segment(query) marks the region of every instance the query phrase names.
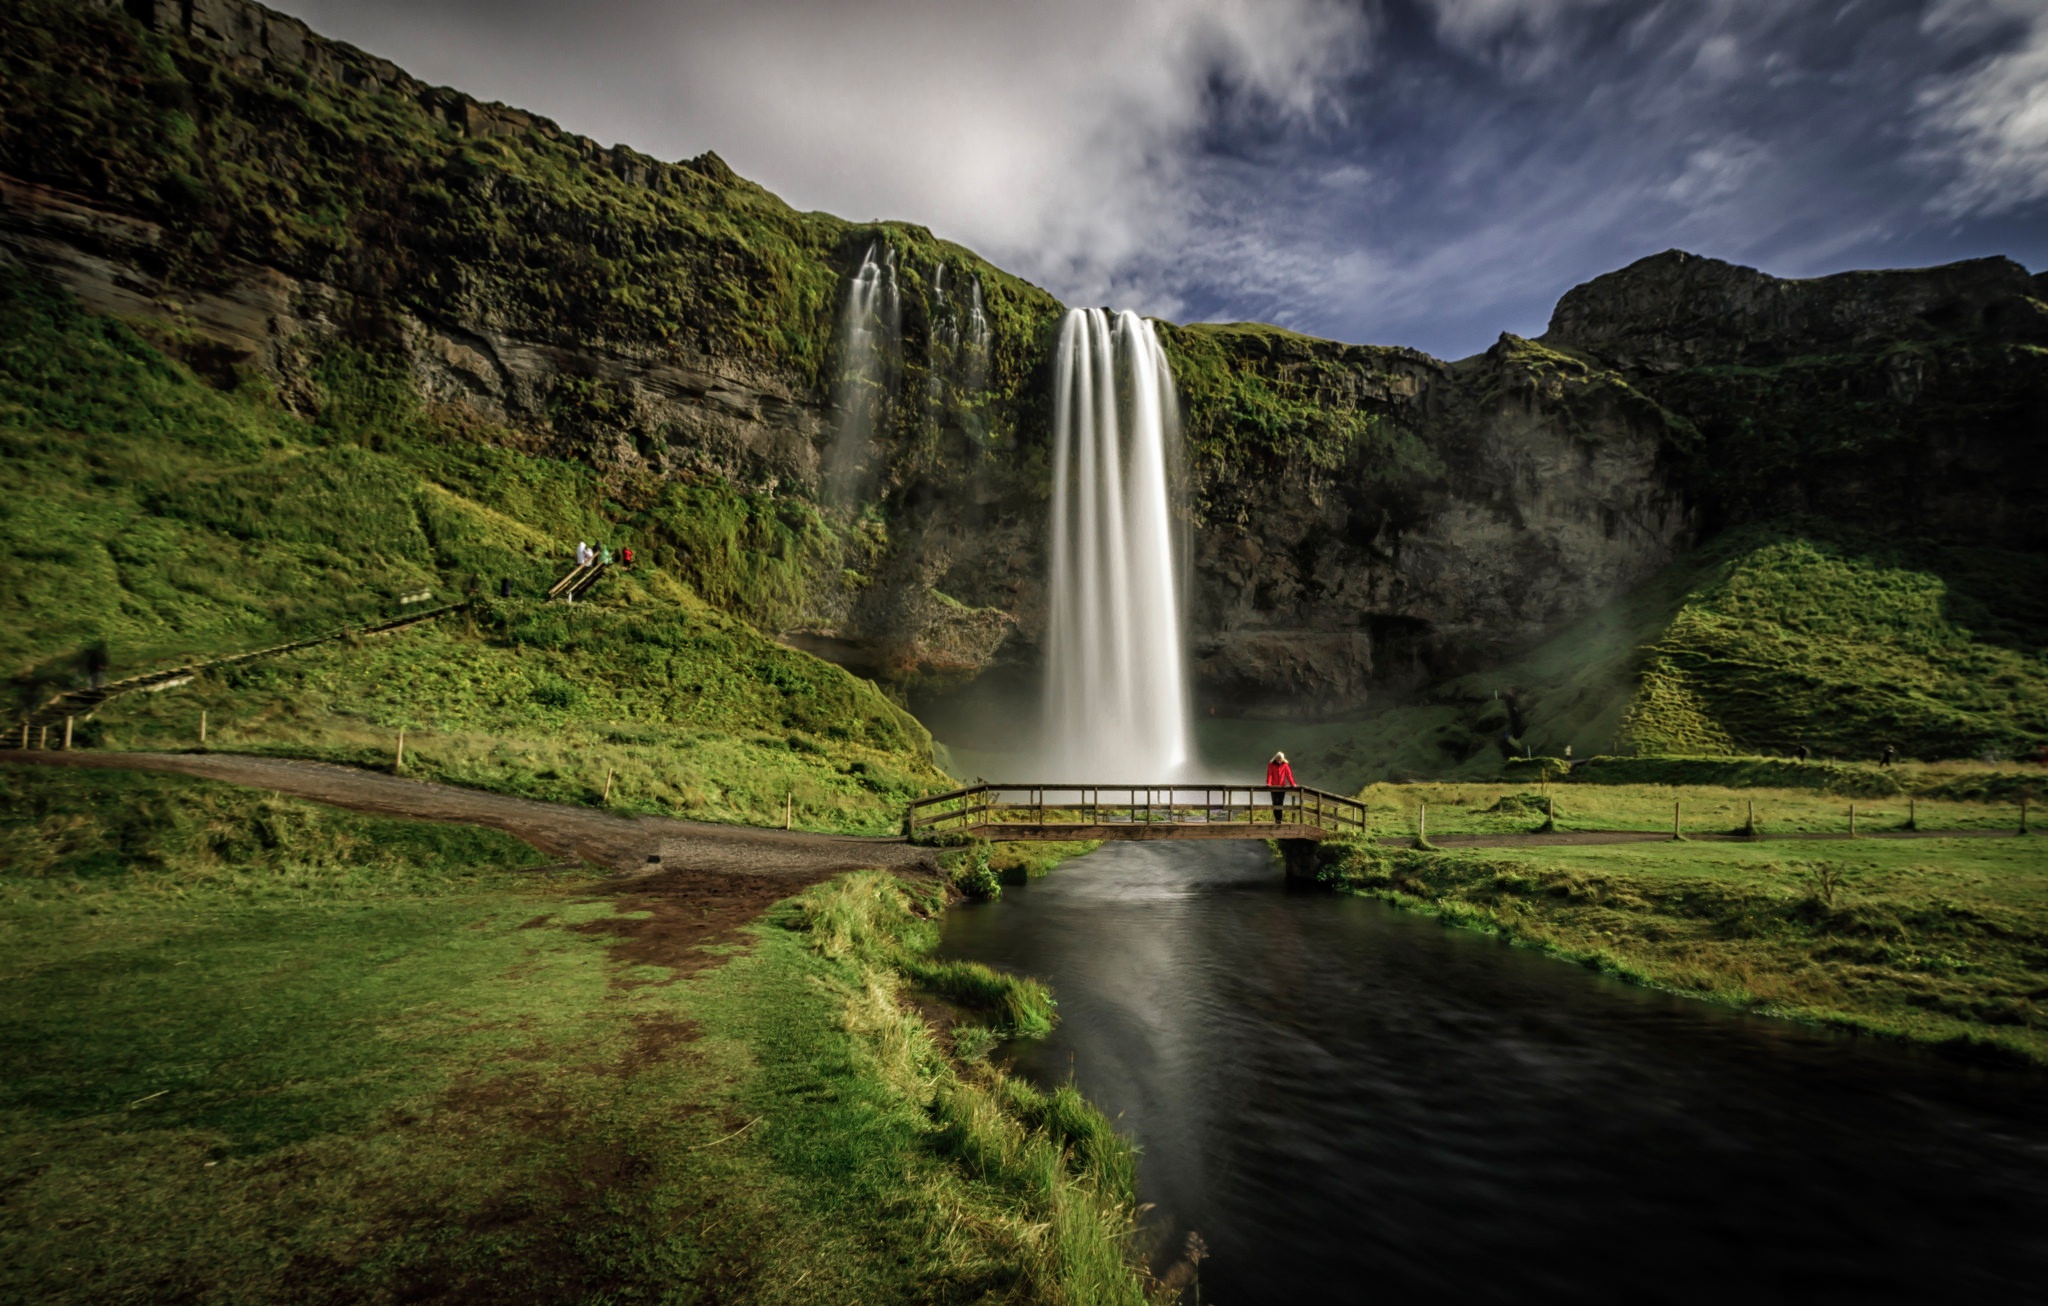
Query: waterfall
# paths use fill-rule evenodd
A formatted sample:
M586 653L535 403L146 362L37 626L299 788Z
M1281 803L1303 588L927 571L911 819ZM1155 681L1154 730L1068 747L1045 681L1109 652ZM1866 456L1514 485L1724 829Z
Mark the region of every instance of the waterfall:
M966 323L966 355L961 368L962 388L970 393L977 393L986 385L991 337L990 328L984 312L980 279L978 275L971 278Z
M1111 321L1104 309L1069 310L1062 324L1055 365L1053 489L1045 709L1048 779L1086 783L1165 781L1183 774L1190 760L1190 732L1173 521L1169 501L1168 456L1178 440L1178 413L1171 370L1150 324L1128 310Z
M957 313L952 309L944 285L946 266L941 263L936 266L933 282L927 361L926 397L929 416L935 425L942 420L945 404L945 382L957 359L960 333Z
M866 464L872 438L884 407L893 396L895 353L900 341L900 307L894 250L877 241L869 245L847 292L840 323L840 370L836 389L837 427L824 470L825 499L834 506L849 507L857 502L866 488Z

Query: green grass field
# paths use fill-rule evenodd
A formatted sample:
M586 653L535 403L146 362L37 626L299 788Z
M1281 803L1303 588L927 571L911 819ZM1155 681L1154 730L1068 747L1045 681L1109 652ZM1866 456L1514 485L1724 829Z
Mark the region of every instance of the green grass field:
M2048 842L2036 837L1854 841L1660 842L1602 846L1493 848L1431 852L1375 847L1330 848L1325 854L1325 882L1439 914L1449 924L1485 930L1642 982L1766 1013L1957 1047L1981 1054L2048 1065Z
M530 1301L1141 1301L1141 1280L1123 1261L1132 1212L1130 1150L1070 1089L1044 1095L987 1068L989 1043L1047 1013L1042 993L982 970L924 964L935 893L875 873L843 878L782 903L729 941L658 957L632 948L635 921L663 907L594 893L585 875L531 870L545 859L497 833L357 816L214 784L160 776L0 769L0 1034L10 1067L0 1086L0 1298L58 1303L400 1301L439 1296ZM934 1003L958 1014L950 1035L918 1013Z
M1370 785L1360 790L1375 836L1411 835L1425 805L1429 835L1529 834L1543 826L1554 809L1557 830L1565 831L1670 831L1676 803L1681 831L1721 834L1746 829L1752 814L1762 833L1848 834L1852 804L1859 833L1874 834L1905 829L1910 817L1920 830L2016 831L2022 818L2017 794L1999 801L1973 801L1899 793L1873 798L1793 788L1644 784L1540 784L1498 780Z

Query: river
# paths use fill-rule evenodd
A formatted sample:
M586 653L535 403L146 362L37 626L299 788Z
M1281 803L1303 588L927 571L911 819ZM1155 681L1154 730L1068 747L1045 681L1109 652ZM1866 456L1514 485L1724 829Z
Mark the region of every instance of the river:
M1042 1084L1072 1079L1141 1146L1140 1182L1156 1266L1171 1263L1191 1229L1207 1243L1200 1300L1229 1306L1272 1301L1724 1300L1757 1295L1847 1301L2048 1300L2048 1085L2041 1076L1960 1068L1927 1052L1744 1015L1635 987L1383 904L1287 886L1263 843L1111 844L993 902L947 913L942 951L1046 979L1058 996L1061 1021L1051 1038L1012 1049L1013 1069Z

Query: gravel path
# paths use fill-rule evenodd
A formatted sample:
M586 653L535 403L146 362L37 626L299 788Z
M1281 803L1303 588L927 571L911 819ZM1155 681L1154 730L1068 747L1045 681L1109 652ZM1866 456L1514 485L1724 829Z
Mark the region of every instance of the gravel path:
M538 801L311 761L221 754L78 751L0 750L0 762L163 771L260 788L377 815L486 825L510 833L553 855L577 857L620 875L681 871L783 877L808 883L839 871L861 868L934 869L933 853L896 838L819 834L702 823L655 817L627 817L576 806Z

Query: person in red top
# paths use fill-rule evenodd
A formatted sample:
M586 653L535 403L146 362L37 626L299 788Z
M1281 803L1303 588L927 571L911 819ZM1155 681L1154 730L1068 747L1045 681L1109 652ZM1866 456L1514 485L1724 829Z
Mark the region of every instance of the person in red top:
M1287 791L1296 786L1296 780L1284 753L1276 752L1267 766L1266 784L1271 788L1275 825L1282 821L1282 811Z

